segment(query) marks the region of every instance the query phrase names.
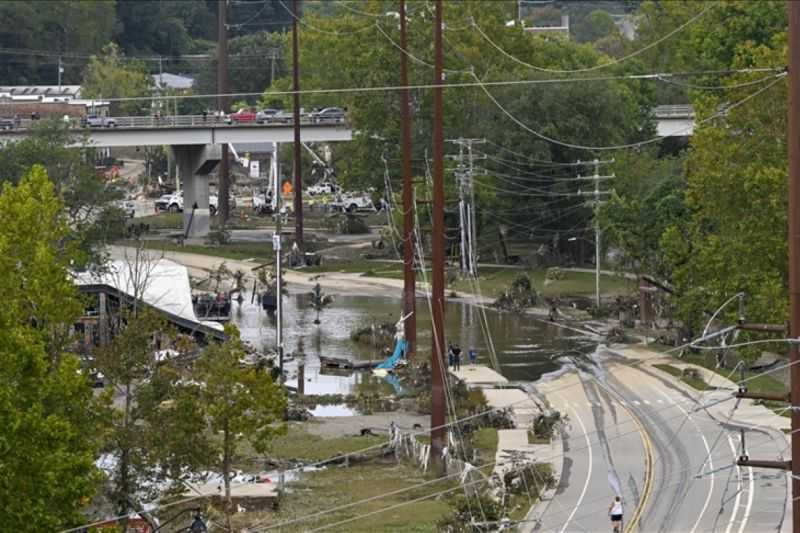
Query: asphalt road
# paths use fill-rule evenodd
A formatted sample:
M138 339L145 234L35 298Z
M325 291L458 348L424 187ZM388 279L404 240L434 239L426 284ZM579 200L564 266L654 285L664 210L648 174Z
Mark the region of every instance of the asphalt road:
M547 505L540 523L520 528L538 531L609 531L608 508L614 496L621 494L625 507L625 531L743 533L787 530L791 518L784 512L789 493L786 474L778 471L736 467L735 462L740 453L739 425L730 391L688 391L674 383L672 379L649 367L633 365L619 357L603 352L593 365L582 364L583 368L537 387L553 407L568 415L569 419L563 430L564 454L562 477L554 497ZM788 453L785 437L780 431L746 425L747 448L751 457L777 459L781 453Z

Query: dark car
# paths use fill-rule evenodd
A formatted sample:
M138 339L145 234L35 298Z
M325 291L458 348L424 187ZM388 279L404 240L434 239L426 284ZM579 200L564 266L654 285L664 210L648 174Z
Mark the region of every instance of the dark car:
M13 118L8 118L0 117L0 130L9 130L14 129L15 126L15 122Z
M310 117L312 122L318 123L327 122L342 122L345 117L345 111L343 108L335 107L329 107L321 110L311 113Z

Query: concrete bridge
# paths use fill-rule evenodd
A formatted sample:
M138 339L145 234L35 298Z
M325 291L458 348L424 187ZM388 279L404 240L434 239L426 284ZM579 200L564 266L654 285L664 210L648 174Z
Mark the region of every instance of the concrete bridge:
M183 185L185 213L184 220L184 233L189 237L206 237L210 229L209 192L208 177L214 170L221 159L221 145L237 143L278 143L293 142L293 121L289 116L284 123L228 123L223 119L213 116L189 115L185 116L167 116L158 118L149 116L131 117L114 117L114 124L106 127L80 127L79 123L71 122L72 130L85 136L82 145L100 148L131 146L166 145L172 150ZM331 142L352 140L352 131L344 121L312 121L308 115L301 115L300 137L302 142ZM0 143L14 142L29 135L33 121L27 118L11 129L0 130Z
M653 115L656 121L658 137L679 137L692 135L695 124L695 116L692 106L688 104L682 105L662 105L658 106L653 109Z

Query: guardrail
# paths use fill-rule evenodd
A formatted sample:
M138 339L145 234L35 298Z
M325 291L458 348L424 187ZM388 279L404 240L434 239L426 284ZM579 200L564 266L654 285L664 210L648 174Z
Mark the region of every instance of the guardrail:
M282 116L278 118L270 118L261 122L254 121L240 122L227 116L223 117L210 115L187 115L147 116L109 117L114 120L114 124L91 126L85 125L81 119L70 118L69 124L72 129L84 130L88 129L141 128L153 129L158 128L171 128L194 127L200 128L213 127L253 127L276 126L289 126L294 124L293 116ZM344 119L314 119L308 114L304 114L300 116L300 125L337 125L346 123ZM0 122L0 130L27 130L37 121L28 118L24 118L12 123L11 119L5 127Z
M659 105L653 109L653 115L657 118L686 118L694 116L694 111L692 105Z

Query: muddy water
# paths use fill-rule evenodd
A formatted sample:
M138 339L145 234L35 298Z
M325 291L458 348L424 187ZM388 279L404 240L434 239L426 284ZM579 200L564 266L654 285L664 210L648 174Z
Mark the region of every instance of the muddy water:
M478 363L489 364L490 346L492 342L503 372L508 379L531 381L560 367L559 358L592 350L594 342L573 332L524 316L487 310L482 313L479 307L459 302L447 302L445 311L446 340L461 345L465 364L470 347L478 350ZM311 308L308 296L304 294L291 294L284 299L284 347L287 354L294 352L302 338L306 358L307 394L349 393L363 376L359 373L343 376L323 375L319 373L319 356L367 359L382 359L381 347L369 348L357 344L350 339L351 332L362 327L388 322L395 323L400 313L400 299L391 297L340 296L320 314L321 325L315 325L316 312ZM248 299L240 306L234 304L234 321L241 330L243 338L257 348L269 350L275 346L275 318L270 316L256 304L251 304ZM430 353L431 337L431 323L427 300L419 299L417 303L418 315L418 345L421 352ZM293 373L297 365L290 361L286 365L290 375L289 384L297 383Z

